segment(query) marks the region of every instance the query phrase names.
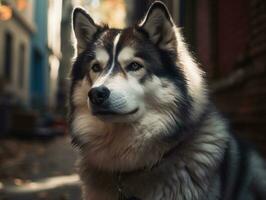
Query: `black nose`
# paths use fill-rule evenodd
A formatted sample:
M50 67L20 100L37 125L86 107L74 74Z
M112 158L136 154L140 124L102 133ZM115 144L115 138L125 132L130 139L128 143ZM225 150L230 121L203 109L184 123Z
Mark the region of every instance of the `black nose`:
M98 86L100 87L95 87L90 90L88 94L88 98L89 97L92 104L97 105L101 105L108 99L110 95L110 91L107 87L103 86Z

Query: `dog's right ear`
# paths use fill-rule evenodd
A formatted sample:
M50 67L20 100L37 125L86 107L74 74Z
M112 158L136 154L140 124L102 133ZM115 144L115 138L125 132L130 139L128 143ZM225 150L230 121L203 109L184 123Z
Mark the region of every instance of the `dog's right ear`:
M175 26L172 18L166 6L163 2L159 1L154 1L156 2L152 3L146 14L146 15L143 20L139 25L138 23L138 30L141 30L145 32L148 36L151 41L158 46L163 49L174 50L176 49L176 43Z
M80 53L84 51L87 47L88 42L93 39L93 37L95 34L100 28L100 26L96 25L92 18L89 15L86 11L81 8L75 8L73 14L73 27L76 39L77 39L77 47L78 53Z

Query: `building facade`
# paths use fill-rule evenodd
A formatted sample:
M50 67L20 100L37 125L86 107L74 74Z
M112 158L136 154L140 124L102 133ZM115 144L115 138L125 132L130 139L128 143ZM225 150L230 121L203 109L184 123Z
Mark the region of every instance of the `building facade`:
M226 117L229 118L233 131L241 137L249 140L257 144L258 149L266 156L266 150L265 146L266 140L266 88L266 25L266 2L263 0L236 0L236 1L222 0L214 1L208 0L197 1L196 8L196 30L194 35L196 43L196 50L203 67L207 72L212 88L212 95L218 106L223 112Z
M56 104L57 83L58 73L61 56L60 43L62 0L46 0L42 1L26 0L6 0L1 3L12 10L12 15L10 19L0 21L0 80L3 90L10 95L14 96L20 104L25 107L40 110L46 108L54 108Z
M0 21L0 77L2 84L1 89L18 99L19 102L27 107L30 103L30 87L29 80L31 53L31 39L32 35L36 32L35 24L33 19L34 11L34 0L24 1L24 4L19 4L18 1L2 1L3 5L7 5L12 11L12 17L5 21Z
M35 109L40 108L47 106L49 85L49 78L48 51L47 44L48 40L47 31L48 33L47 26L47 19L48 1L35 1L34 8L34 23L36 27L36 31L33 35L31 39L31 50L30 77L29 81L30 85L30 102L31 106Z
M58 73L61 56L60 42L61 24L62 0L47 0L45 1L35 1L35 22L37 30L32 39L31 64L31 77L30 82L31 88L31 104L33 108L37 109L48 108L55 109L56 103L56 95L58 87L57 88Z
M62 8L62 0L48 0L48 19L47 17L48 23L48 41L47 45L49 53L49 58L48 60L49 64L48 68L49 70L49 74L48 76L49 82L47 85L49 89L48 98L48 107L52 110L56 110L57 104L58 85L59 75L59 69L62 56L61 55L61 30Z

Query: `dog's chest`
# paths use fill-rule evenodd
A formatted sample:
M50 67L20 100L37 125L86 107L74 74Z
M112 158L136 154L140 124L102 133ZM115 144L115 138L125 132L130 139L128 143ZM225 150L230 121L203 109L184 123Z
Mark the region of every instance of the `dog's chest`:
M88 200L94 199L97 200L152 200L156 200L175 199L176 189L176 184L174 180L170 180L166 181L161 179L161 181L160 182L158 178L156 181L143 180L138 182L134 182L128 181L124 182L122 188L121 186L121 190L113 181L112 189L108 188L110 185L105 188L98 189L94 191L90 194L91 193L87 193ZM96 197L97 199L93 198ZM97 191L97 193L94 192Z
M90 191L94 191L93 193L94 198L96 196L100 198L94 200L106 200L104 199L113 200L160 200L193 199L194 194L198 194L198 192L194 186L191 182L186 182L188 179L186 172L181 169L179 169L175 166L171 167L156 170L153 172L125 175L127 176L121 176L121 178L118 182L117 177L111 179L105 180L97 180L103 182L104 181L106 182L105 186L101 185L101 188L91 188ZM90 193L86 194L90 197ZM97 191L98 195L94 193ZM95 180L91 182L95 183ZM90 185L87 186L90 187Z
M121 185L127 197L131 198L152 200L173 199L174 194L175 195L177 187L177 180L178 180L174 171L169 171L169 173L163 172L159 173L150 173L144 174L128 177L125 181L121 180Z

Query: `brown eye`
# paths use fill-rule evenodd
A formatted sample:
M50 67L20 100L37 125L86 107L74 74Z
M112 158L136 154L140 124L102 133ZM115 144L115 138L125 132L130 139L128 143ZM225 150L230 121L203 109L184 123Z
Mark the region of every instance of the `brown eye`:
M101 72L102 68L101 70L101 67L99 63L96 63L92 65L91 69L94 73L98 73Z
M142 68L144 67L140 64L136 62L133 62L129 64L126 68L127 71L137 71L141 69Z

